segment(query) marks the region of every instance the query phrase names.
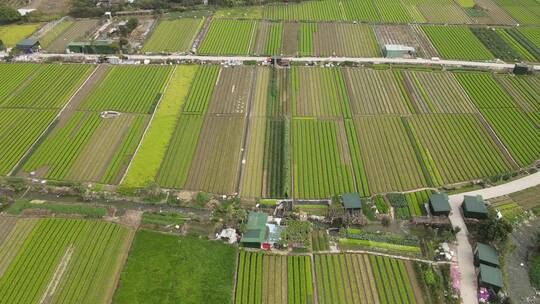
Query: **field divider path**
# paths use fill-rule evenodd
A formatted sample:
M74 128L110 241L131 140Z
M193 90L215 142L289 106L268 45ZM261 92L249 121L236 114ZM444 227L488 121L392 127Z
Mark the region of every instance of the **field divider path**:
M203 24L200 29L199 32L193 41L193 43L191 49L192 52L195 53L197 52L198 48L205 37L211 22L213 18L212 14L211 16L206 17Z
M239 250L236 254L235 261L235 267L233 283L232 296L232 302L230 303L236 303L236 294L238 274L239 262L239 258L240 252Z
M242 140L240 154L240 160L238 177L237 182L235 189L237 194L241 193L242 182L243 182L245 166L244 159L247 153L248 138L249 132L252 104L254 96L254 92L256 88L256 83L257 73L256 68L252 68L252 81L247 100L246 106L245 121L244 123Z
M318 296L318 291L315 270L316 269L314 259L313 253L311 253L309 254L310 258L311 268L312 269L311 274L312 287L313 291L313 296L314 304L318 304L319 303Z
M146 135L152 123L158 108L160 105L162 100L165 93L168 89L170 83L176 71L177 67L177 65L175 65L173 70L170 72L166 85L164 86L159 99L157 103L152 112L152 114L138 143L137 147L132 156L125 170L119 183L120 184L122 184L132 164L134 159L143 143Z
M22 156L19 160L7 175L7 176L11 176L18 171L21 166L35 149L40 142L45 138L61 119L63 114L65 110L69 108L70 103L75 99L79 92L83 90L93 77L101 66L96 66L90 74L70 98L67 102L60 110L54 118L44 130L37 138Z

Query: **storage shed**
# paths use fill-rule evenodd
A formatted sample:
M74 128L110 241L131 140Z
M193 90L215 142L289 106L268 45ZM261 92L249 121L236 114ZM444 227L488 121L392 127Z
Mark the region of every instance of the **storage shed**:
M357 210L362 208L362 205L360 195L357 193L347 193L342 195L342 197L343 207L348 210Z
M492 289L493 291L498 292L503 286L503 282L502 273L500 269L498 268L482 264L480 264L480 268L478 276L478 283L479 287L483 287L488 289Z
M411 57L415 57L416 55L416 51L414 47L404 46L406 45L392 44L386 44L384 47L383 51L386 58L398 58Z
M477 243L474 253L474 261L476 266L480 266L482 264L494 267L500 267L499 256L497 250L493 247L487 244L481 243Z
M265 213L255 212L250 212L248 216L248 220L246 228L246 231L243 235L240 242L243 246L248 247L259 248L267 241L269 231L267 225L266 225L268 217Z
M429 201L429 206L431 214L436 216L440 216L444 215L447 216L449 215L451 211L451 207L449 203L449 198L447 194L445 193L435 193L430 196Z
M90 42L72 42L68 44L67 48L70 53L97 54L116 54L120 49L117 43L111 40L98 40Z
M483 219L487 218L488 212L487 208L481 195L475 196L465 196L462 206L463 213L465 217L470 218Z
M30 39L24 39L22 40L16 44L16 49L21 52L26 53L32 53L38 51L40 48L40 44L38 40Z

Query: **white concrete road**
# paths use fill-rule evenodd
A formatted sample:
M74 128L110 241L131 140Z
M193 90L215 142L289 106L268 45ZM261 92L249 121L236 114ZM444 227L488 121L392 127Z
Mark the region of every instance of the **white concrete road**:
M461 231L457 234L458 250L457 255L461 279L461 295L463 303L470 304L477 304L477 281L473 259L473 251L468 239L468 231L463 218L460 207L465 195L482 195L484 199L488 199L502 196L540 185L540 172L538 172L508 183L493 187L450 196L450 203L452 207L452 212L450 219L454 227L460 227Z
M332 63L353 62L361 64L367 64L371 63L382 64L400 64L423 65L449 66L458 67L482 68L497 69L511 69L515 65L502 62L481 62L450 60L435 60L418 58L416 59L392 58L386 58L376 57L370 58L348 57L282 57L292 62L307 62ZM262 62L269 57L241 56L212 56L190 55L127 55L128 60L134 60L141 61L146 59L153 60L171 60L175 61L188 60L214 62L241 61L257 61ZM44 59L56 57L69 58L78 58L85 57L89 60L96 60L100 55L63 54L56 54L36 53L29 55L24 55L17 58L17 60L36 59ZM534 66L534 69L540 71L540 66Z

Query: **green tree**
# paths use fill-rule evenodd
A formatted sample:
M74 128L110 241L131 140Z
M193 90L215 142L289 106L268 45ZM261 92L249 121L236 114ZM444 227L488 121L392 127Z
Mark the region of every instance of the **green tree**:
M488 219L481 222L478 228L479 234L482 240L490 242L504 243L508 239L508 235L513 231L513 227L505 218L497 219L495 211L491 210L488 215Z
M0 38L0 51L1 51L5 50L5 46L2 40Z
M6 5L0 4L0 24L6 24L15 22L20 20L21 16L17 10Z

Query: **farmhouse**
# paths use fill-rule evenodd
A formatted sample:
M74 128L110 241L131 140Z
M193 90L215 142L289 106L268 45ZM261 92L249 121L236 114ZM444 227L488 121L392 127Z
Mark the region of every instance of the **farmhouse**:
M432 215L436 216L440 216L443 215L447 216L449 215L451 211L451 207L449 203L449 199L447 194L445 193L435 193L430 196L429 201L429 207Z
M411 57L415 57L416 51L414 47L411 47L403 45L391 44L386 44L383 51L386 58L398 58Z
M487 265L493 267L499 267L500 265L499 260L499 256L496 249L489 245L482 243L478 243L474 252L474 261L476 266Z
M269 230L266 224L268 217L265 213L257 212L250 212L248 216L248 220L247 224L246 231L243 235L240 242L243 246L248 247L257 248L261 248L266 241L269 234Z
M483 219L487 218L488 211L483 199L481 195L475 196L465 196L462 206L463 213L465 217L470 218Z
M347 193L342 195L343 207L347 210L357 210L361 209L361 199L358 193Z
M478 276L478 283L479 287L484 287L489 289L493 289L497 293L503 286L502 271L498 268L482 264L480 264L480 268Z
M32 53L37 51L40 49L40 45L39 41L32 39L24 39L22 40L16 44L16 49L21 52L26 53Z

